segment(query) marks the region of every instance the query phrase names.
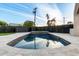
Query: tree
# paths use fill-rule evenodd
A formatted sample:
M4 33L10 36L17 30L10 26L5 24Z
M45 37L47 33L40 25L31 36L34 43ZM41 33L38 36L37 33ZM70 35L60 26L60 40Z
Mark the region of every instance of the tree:
M29 27L33 27L34 23L33 21L25 21L23 25L24 26Z
M47 25L50 26L49 14L46 14L47 21Z
M51 21L51 26L55 26L56 24L56 19L54 17Z
M0 21L0 26L7 26L8 24L6 22L2 21Z
M47 20L49 20L49 16L50 15L46 14Z
M55 26L56 24L56 19L54 17L52 20L48 20L47 23L48 26Z
M48 20L47 23L48 26L51 26L51 20Z

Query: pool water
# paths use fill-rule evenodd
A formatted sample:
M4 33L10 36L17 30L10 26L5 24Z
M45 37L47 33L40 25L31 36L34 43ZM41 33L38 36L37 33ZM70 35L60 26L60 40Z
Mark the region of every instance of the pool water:
M57 48L69 45L71 43L61 38L54 35L48 34L30 34L28 35L23 39L21 41L14 45L14 47L26 49L35 49L48 48Z

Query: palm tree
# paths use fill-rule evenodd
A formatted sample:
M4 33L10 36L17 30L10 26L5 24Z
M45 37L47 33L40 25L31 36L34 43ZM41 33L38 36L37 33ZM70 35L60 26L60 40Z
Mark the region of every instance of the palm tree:
M36 24L35 25L36 22L36 14L37 8L35 8L33 9L34 19L34 27Z
M49 16L50 15L46 14L47 20L49 20Z
M50 15L46 14L47 21L47 25L50 26L49 21L50 23L49 17L49 16Z
M54 17L51 21L51 26L55 26L56 22L55 18Z
M47 23L48 26L51 26L51 20L48 20Z

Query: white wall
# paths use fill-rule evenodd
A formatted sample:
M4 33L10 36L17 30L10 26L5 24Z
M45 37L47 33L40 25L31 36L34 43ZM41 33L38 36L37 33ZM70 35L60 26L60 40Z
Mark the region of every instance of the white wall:
M70 30L70 34L72 35L79 36L79 14L77 14L77 12L79 7L79 3L77 3L75 4L74 17L74 28Z

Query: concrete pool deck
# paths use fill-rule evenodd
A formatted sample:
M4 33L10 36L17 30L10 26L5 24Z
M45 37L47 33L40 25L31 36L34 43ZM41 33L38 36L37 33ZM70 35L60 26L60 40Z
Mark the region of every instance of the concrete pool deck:
M58 48L53 48L55 49L50 48L42 49L34 49L36 50L32 49L24 49L12 47L7 45L7 43L8 43L18 37L24 36L25 35L29 33L30 32L27 32L23 33L17 33L9 35L4 36L0 36L0 56L79 56L79 37L73 36L69 35L71 34L56 33L50 33L52 34L60 37L63 38L68 41L72 43L70 45Z

